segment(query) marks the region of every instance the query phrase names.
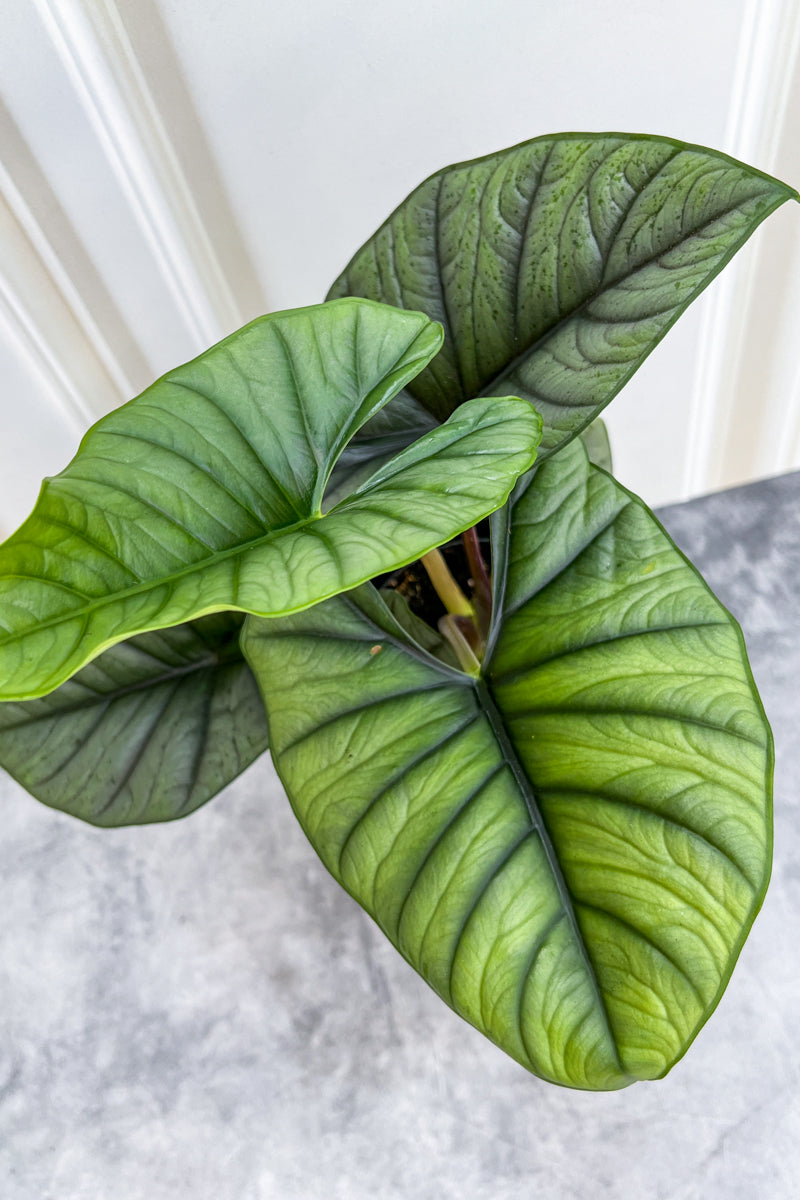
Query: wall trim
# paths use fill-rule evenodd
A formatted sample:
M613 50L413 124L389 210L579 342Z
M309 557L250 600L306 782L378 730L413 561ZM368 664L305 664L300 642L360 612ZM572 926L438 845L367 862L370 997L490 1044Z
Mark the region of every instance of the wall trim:
M8 275L8 255L14 253L14 241L19 255L21 239L26 239L45 271L52 289L59 294L73 322L78 325L83 336L98 359L111 385L106 403L99 404L93 398L88 405L89 412L105 411L109 404L127 399L133 394L134 388L128 376L99 328L90 311L4 163L0 162L0 198L18 227L18 235L2 247L2 255L5 259L5 274ZM28 308L33 311L39 298L38 294L32 296ZM10 285L6 279L6 292Z
M685 498L722 487L731 481L726 471L725 448L734 432L732 405L746 341L745 332L761 255L759 241L749 243L733 260L708 295L700 331L700 347L694 383L684 476ZM742 25L725 144L727 153L771 173L775 173L794 75L800 60L800 9L795 0L748 0ZM753 446L753 474L763 474L765 465L758 462L758 448ZM800 439L800 411L791 416ZM800 402L800 377L794 399L795 408ZM782 469L777 460L768 469Z
M39 14L127 200L198 353L242 324L239 308L195 204L190 189L113 0L33 0Z
M6 168L0 163L0 303L9 340L39 378L63 415L80 434L113 406L130 397L131 385Z

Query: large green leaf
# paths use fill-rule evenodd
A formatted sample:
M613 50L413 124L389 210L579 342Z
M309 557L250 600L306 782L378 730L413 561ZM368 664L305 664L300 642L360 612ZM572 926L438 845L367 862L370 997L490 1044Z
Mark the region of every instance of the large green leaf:
M328 869L373 916L400 951L450 1005L530 1070L571 1087L606 1089L662 1075L681 1055L717 1002L765 890L770 854L771 739L750 675L739 628L665 534L645 505L592 465L579 438L536 470L495 523L496 611L488 660L479 679L454 670L413 644L370 587L275 623L247 619L242 641L265 698L273 757L299 819Z
M785 185L722 154L666 138L620 134L565 134L539 138L481 159L448 167L421 184L356 254L328 296L358 295L421 311L443 323L445 349L362 436L374 436L376 454L386 442L392 415L398 413L398 434L411 423L415 406L421 429L430 413L442 420L469 397L512 394L530 399L545 420L542 454L551 452L585 426L617 393L672 324L770 212L797 193Z
M300 609L423 554L502 505L517 475L531 466L542 422L525 401L508 401L502 414L485 400L470 406L389 462L323 517L320 507L331 469L351 434L424 366L440 346L441 330L421 314L402 312L359 299L263 317L163 379L89 430L73 463L44 485L34 513L0 550L0 700L23 700L51 691L104 649L129 636L230 609L270 615Z
M238 775L268 746L264 708L251 671L238 647L243 615L221 612L172 629L144 634L109 649L51 694L25 702L0 704L0 762L37 800L102 827L169 820L190 814Z

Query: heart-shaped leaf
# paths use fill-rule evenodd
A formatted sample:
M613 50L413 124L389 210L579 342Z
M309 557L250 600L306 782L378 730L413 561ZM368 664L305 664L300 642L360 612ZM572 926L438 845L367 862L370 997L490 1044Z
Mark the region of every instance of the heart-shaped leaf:
M579 438L536 470L497 519L494 564L496 605L488 658L478 679L454 670L413 643L370 587L275 623L247 619L242 643L265 698L273 757L297 815L324 863L447 1003L533 1072L569 1087L607 1089L662 1075L680 1057L716 1004L765 890L770 858L769 791L772 761L770 734L752 682L739 628L665 534L646 506L592 465Z
M530 399L545 421L542 455L553 451L584 427L618 392L673 323L770 212L797 193L777 181L722 154L662 137L615 134L565 134L539 138L490 156L445 168L420 185L356 254L328 296L358 295L427 313L445 327L445 349L363 436L375 439L375 452L380 453L396 411L399 434L412 422L415 404L420 429L431 414L442 420L471 396L512 394Z
M503 412L479 400L388 463L323 517L319 508L332 467L349 437L428 362L441 343L441 330L423 316L356 299L264 317L167 376L89 430L74 461L58 476L45 482L34 513L0 550L0 700L24 700L53 690L104 649L139 632L176 625L209 613L233 609L269 615L298 610L420 556L502 505L518 474L531 466L542 422L525 401L509 400Z
M56 690L43 697L19 703L0 704L0 764L40 801L96 825L110 827L176 819L194 811L241 773L268 746L264 708L252 674L238 646L243 614L221 612L172 629L144 634L109 649Z

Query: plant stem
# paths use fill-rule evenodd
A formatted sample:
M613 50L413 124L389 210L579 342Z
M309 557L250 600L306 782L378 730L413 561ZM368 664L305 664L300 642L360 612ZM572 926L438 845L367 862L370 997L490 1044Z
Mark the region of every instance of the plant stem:
M455 652L462 670L469 674L477 677L480 673L481 663L459 625L459 616L448 614L440 618L438 625L439 631L444 639L451 645Z
M438 549L434 549L423 556L421 562L428 574L432 584L438 596L448 613L460 616L473 617L475 612L473 606L464 594L449 570L442 555Z
M470 527L462 536L474 589L475 608L480 632L485 640L491 623L492 603L492 584L481 549L476 527Z

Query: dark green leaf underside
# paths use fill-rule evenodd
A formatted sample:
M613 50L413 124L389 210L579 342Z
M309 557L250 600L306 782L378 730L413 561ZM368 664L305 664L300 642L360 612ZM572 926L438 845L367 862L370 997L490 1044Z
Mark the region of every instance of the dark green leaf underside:
M225 612L167 630L145 634L111 648L48 696L25 702L0 704L0 764L40 801L96 825L107 827L170 820L187 815L215 795L267 748L267 731L263 705L253 677L238 648L243 615Z
M588 463L579 441L538 469L511 509L504 619L497 621L484 678L475 682L416 648L370 589L273 623L249 619L243 644L265 698L273 755L298 817L327 867L376 920L404 955L450 1005L536 1074L569 1086L603 1089L663 1074L685 1049L716 1003L762 896L768 870L771 743L735 625L641 503Z
M445 327L445 349L407 388L399 421L408 426L416 400L421 424L427 412L443 420L457 405L474 396L513 394L531 400L544 419L543 453L551 452L585 426L616 394L673 323L769 213L796 193L781 183L716 152L664 138L621 134L569 134L536 139L487 157L443 169L417 188L358 252L330 290L329 298L354 294L425 312ZM380 429L368 425L361 436L386 434L395 405L383 412Z

